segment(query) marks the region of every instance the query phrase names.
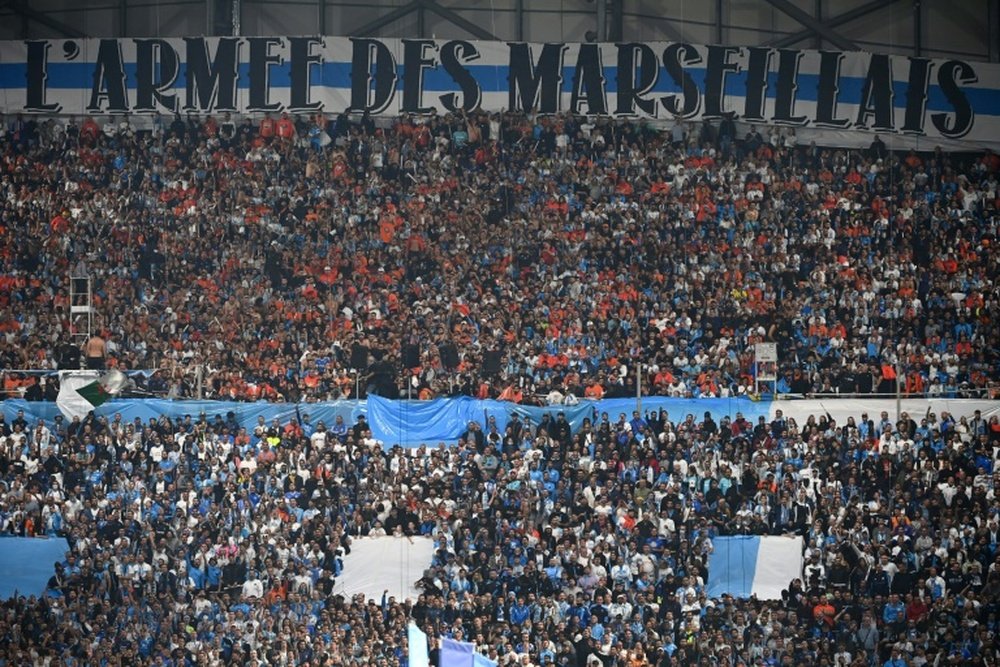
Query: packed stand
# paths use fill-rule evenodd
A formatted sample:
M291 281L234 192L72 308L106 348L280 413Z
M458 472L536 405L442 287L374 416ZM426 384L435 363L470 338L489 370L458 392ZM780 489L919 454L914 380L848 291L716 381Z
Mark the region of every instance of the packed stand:
M492 423L472 424L456 447L382 448L361 417L356 424L262 421L248 432L231 415L127 422L108 418L29 423L21 416L0 426L0 532L66 538L71 546L41 598L17 598L0 605L0 665L406 665L406 623L413 619L431 638L433 665L440 635L466 640L503 666L631 667L681 665L901 665L996 664L1000 602L999 421L980 415L860 415L840 425L821 415L800 424L779 414L771 421L637 413L595 416L574 433L561 413L534 424L514 418L500 434ZM707 597L707 562L717 536L800 534L805 542L805 571L792 574L781 601ZM353 540L378 534L435 541L435 550L414 600L345 598L334 591Z
M157 117L138 130L129 118L19 118L3 122L0 157L0 369L41 369L78 364L81 324L68 314L70 276L92 277L96 307L95 364L158 371L139 389L159 396L305 401L364 396L367 391L421 398L461 394L529 402L551 396L600 397L635 393L634 358L643 358L643 392L675 396L724 396L754 392L753 343L776 341L780 360L776 390L785 393L896 393L938 396L991 396L1000 375L997 313L997 156L889 152L877 137L868 150L840 150L799 144L793 130L678 121L658 128L646 122L478 113L425 118L315 117ZM29 375L5 373L6 396L50 397L56 388Z

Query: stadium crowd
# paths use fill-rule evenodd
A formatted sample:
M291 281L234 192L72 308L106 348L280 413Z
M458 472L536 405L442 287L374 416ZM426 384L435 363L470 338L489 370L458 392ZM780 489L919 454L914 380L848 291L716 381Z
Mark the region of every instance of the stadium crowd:
M717 665L991 665L1000 659L1000 508L998 504L1000 423L981 414L860 415L840 425L824 415L798 423L778 412L771 421L637 413L595 416L574 434L561 413L534 424L515 418L498 437L489 425L473 424L455 447L383 448L364 423L271 422L246 432L231 418L194 417L128 422L119 416L29 424L22 415L0 425L0 532L66 538L71 546L41 598L20 596L0 604L0 665L245 665L249 666L342 665L406 666L406 623L412 619L431 636L470 640L500 665L590 667ZM717 536L798 534L805 539L805 566L800 576L792 571L781 601L707 597L707 561ZM345 597L335 590L353 540L378 534L435 541L434 555L413 599Z
M753 391L753 343L773 340L780 350L778 392L804 393L907 393L937 396L985 395L998 379L997 155L891 154L878 139L866 151L800 146L792 130L678 122L665 131L642 122L475 114L422 119L163 117L140 129L129 119L8 119L0 129L0 369L35 369L78 364L158 370L141 384L152 395L307 401L406 391L423 398L457 393L525 402L557 394L591 398L632 393L638 358L647 392L677 396L730 396ZM250 433L231 420L14 422L0 425L0 531L11 534L66 536L72 546L42 599L13 599L0 607L0 665L404 665L406 622L414 618L430 635L467 638L504 665L860 665L989 664L997 662L1000 518L995 495L998 421L973 415L862 415L841 425L820 414L803 424L658 414L597 415L575 434L555 409L543 425L515 421L502 434L476 424L457 447L384 448L363 424L262 423ZM706 564L715 536L798 533L806 539L806 569L777 602L707 597ZM351 539L383 533L436 541L435 556L415 601L344 599L334 592ZM80 353L69 291L71 276L92 279L98 328ZM4 389L37 399L53 392L33 376L7 372Z
M840 150L799 144L792 129L749 127L744 134L731 120L658 129L645 122L477 113L420 119L353 117L155 117L150 128L136 129L129 118L7 119L0 154L0 368L33 369L75 366L85 325L69 316L70 275L93 279L97 335L85 353L89 364L160 371L141 387L153 394L243 400L322 400L363 396L366 390L424 398L458 393L528 402L555 393L593 398L634 393L637 357L647 394L724 397L753 391L753 343L775 341L780 352L778 391L788 393L894 393L897 380L906 393L936 396L990 396L998 379L997 186L1000 156L889 152L877 137L868 150ZM4 390L38 398L54 391L31 375L6 373Z

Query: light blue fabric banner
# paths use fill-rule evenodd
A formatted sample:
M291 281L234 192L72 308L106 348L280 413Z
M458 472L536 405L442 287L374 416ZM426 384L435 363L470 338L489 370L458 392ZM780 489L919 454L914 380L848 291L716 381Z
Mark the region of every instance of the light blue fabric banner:
M408 626L408 667L430 667L427 635L415 625L417 624L410 622Z
M442 637L439 659L439 667L497 667L497 663L485 656L475 651L475 645L471 643L458 641Z
M439 658L439 667L473 667L474 663L475 648L473 643L462 642L442 637Z
M474 653L473 658L473 667L497 667L498 663L479 653Z
M62 561L70 547L64 538L38 538L0 537L0 585L0 599L5 600L17 595L28 596L40 596L45 592L49 579L55 574L54 564Z
M713 539L713 552L709 555L707 593L710 598L717 599L724 594L739 598L749 598L751 593L761 537L756 536L734 536Z
M218 415L225 420L229 412L233 412L237 423L249 430L256 424L258 416L263 416L268 423L277 417L283 424L293 418L297 418L296 406L302 416L309 415L313 426L322 420L329 428L337 416L342 416L348 425L354 424L358 416L366 414L367 409L365 401L350 400L321 403L301 403L239 402L150 399L119 399L110 401L96 408L95 413L110 419L119 412L125 421L131 422L137 417L145 424L151 418L169 417L175 419L190 415L195 422L203 411L210 422ZM28 423L32 423L40 418L51 424L55 416L60 414L55 402L31 402L18 399L3 401L3 412L9 425L19 410L23 410Z
M484 413L479 407L479 401L466 397L425 401L391 400L376 396L369 396L367 402L367 418L375 438L387 443L404 445L435 444L439 442L453 443L467 430L471 421L484 422Z
M111 419L118 412L126 422L138 418L145 424L151 418L169 417L175 420L189 414L195 421L203 411L211 422L217 414L225 420L229 412L233 412L236 422L250 431L260 415L268 422L277 417L283 424L294 418L309 415L312 425L324 421L329 428L339 415L350 427L362 415L366 416L375 438L382 441L387 448L398 444L409 447L442 442L453 444L466 432L472 420L487 428L488 420L493 419L502 434L513 413L538 425L547 413L553 420L562 411L575 434L587 418L597 422L605 411L614 423L623 412L630 421L636 406L635 398L582 401L576 406L528 406L494 400L478 400L467 397L421 401L391 400L372 395L367 401L348 400L322 403L301 403L237 402L149 399L123 399L110 401L95 409L96 414ZM769 417L771 402L745 399L683 399L664 397L643 397L641 404L642 416L664 409L672 421L682 421L690 413L699 422L707 411L716 420L739 413L754 423L758 416ZM42 418L49 424L59 412L54 402L3 401L3 412L9 424L22 409L30 425Z
M642 397L640 413L644 417L650 413L658 413L661 409L666 411L670 420L680 422L690 413L699 423L707 411L717 422L724 416L734 417L739 412L747 419L755 422L759 415L769 419L770 401L755 401L745 398L686 399L658 397ZM612 423L618 422L619 415L624 413L627 420L631 420L637 405L635 398L616 398L597 401L581 401L577 406L552 406L540 407L516 405L511 408L510 404L500 403L523 418L528 416L536 425L547 412L554 419L559 412L564 412L574 434L582 427L584 418L590 418L594 424L601 419L602 414L606 412Z

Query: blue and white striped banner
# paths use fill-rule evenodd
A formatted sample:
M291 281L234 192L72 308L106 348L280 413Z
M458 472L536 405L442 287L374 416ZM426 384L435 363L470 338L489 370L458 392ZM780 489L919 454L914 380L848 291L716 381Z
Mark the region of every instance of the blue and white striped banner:
M734 536L714 538L713 551L709 557L707 591L709 597L716 599L726 594L738 598L781 599L781 591L787 589L792 580L801 577L803 562L803 545L801 537L772 536Z
M533 110L543 113L572 112L606 116L702 119L730 114L738 121L779 124L838 133L861 132L989 146L1000 146L1000 65L954 59L948 60L852 52L695 45L682 43L516 43L452 40L282 36L272 37L69 39L0 42L0 106L4 113L32 112L84 114L176 112L305 112L442 113L452 110Z

